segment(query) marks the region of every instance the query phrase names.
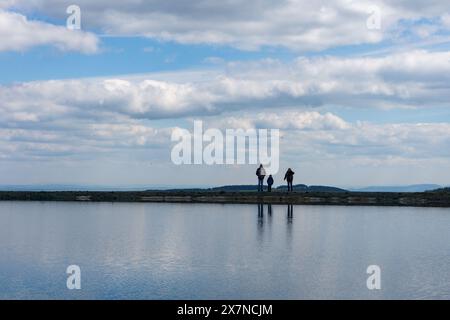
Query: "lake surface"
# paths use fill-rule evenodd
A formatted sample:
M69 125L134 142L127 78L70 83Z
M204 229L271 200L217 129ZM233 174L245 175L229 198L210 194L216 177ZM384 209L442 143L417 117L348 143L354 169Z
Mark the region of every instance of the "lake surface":
M0 299L309 299L359 299L450 299L450 210L429 208L294 206L290 215L287 206L272 206L271 213L268 206L247 205L104 203L10 202L0 202ZM66 268L70 265L78 265L81 269L81 290L68 290ZM381 269L381 290L368 290L366 269L370 265L378 265Z

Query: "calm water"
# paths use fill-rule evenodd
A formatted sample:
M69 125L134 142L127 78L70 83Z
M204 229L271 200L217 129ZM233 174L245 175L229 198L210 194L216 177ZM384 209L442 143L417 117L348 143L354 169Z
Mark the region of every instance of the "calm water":
M288 206L272 206L271 215L266 204L261 215L257 205L224 205L52 203L0 202L0 299L55 299L239 299L370 298L424 298L450 299L450 209L444 209L313 206L294 206L292 216L288 216ZM66 267L72 264L80 265L82 274L82 289L70 291L66 287ZM382 290L369 291L366 286L366 268L373 264L381 266Z

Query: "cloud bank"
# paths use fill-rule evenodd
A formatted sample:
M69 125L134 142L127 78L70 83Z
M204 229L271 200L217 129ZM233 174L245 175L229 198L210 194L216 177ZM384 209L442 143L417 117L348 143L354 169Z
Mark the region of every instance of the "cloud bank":
M41 46L48 45L53 46L63 51L77 51L86 54L91 54L99 51L99 40L94 34L81 31L72 31L62 26L58 26L43 22L30 20L25 16L21 14L7 11L0 9L0 37L2 40L0 43L0 52L5 51L24 51L36 46Z
M46 173L57 177L57 168L76 179L83 176L82 164L91 163L93 169L84 174L89 178L107 182L110 175L126 181L135 167L134 179L144 179L143 169L150 162L160 180L169 175L177 175L189 183L193 176L206 180L212 173L193 175L192 168L181 170L170 166L170 133L174 127L188 128L193 119L202 119L206 126L220 128L278 128L282 130L282 165L301 165L300 175L314 183L325 183L330 176L336 181L388 181L399 177L407 182L414 170L418 182L430 181L429 177L445 180L450 157L449 125L445 118L438 119L436 114L449 115L442 111L450 106L450 54L444 45L438 49L416 50L423 43L438 43L445 40L450 30L448 6L444 1L433 0L367 1L323 1L289 0L273 2L268 0L184 1L78 1L82 14L82 27L89 31L72 32L64 27L68 2L52 0L0 0L0 37L9 40L0 42L0 52L22 52L38 46L51 46L59 50L91 54L99 51L100 35L141 36L171 42L234 47L243 50L270 49L277 56L284 52L298 52L299 57L288 62L272 59L215 63L210 70L175 71L168 74L23 82L0 86L0 174L14 182L19 174L25 182L32 176L44 182ZM366 21L373 12L373 5L380 10L381 30L368 30ZM377 44L369 57L353 56L352 46L357 45L369 50L365 44ZM428 116L422 120L391 119L387 116L400 110L409 116L415 113ZM375 115L373 121L357 121L355 114ZM232 176L226 167L221 172L224 184ZM332 55L332 50L316 54L310 51L339 48L337 57ZM98 175L105 167L111 170L102 177ZM69 173L77 167L77 174Z
M252 63L231 63L226 70L219 70L206 81L188 81L182 72L172 74L173 79L157 80L150 78L137 79L125 78L37 81L0 87L0 112L2 125L11 125L15 123L30 123L63 117L68 118L98 118L114 114L136 119L165 119L222 114L238 110L275 109L290 107L300 108L330 106L340 106L356 108L414 108L447 107L450 100L450 52L439 52L414 51L380 58L341 58L331 57L309 58L302 57L288 64L273 60Z
M321 50L338 46L377 43L386 39L396 40L399 35L414 28L423 28L420 19L442 19L442 23L437 23L433 34L446 27L446 14L449 6L443 1L435 0L427 1L419 0L407 1L365 0L354 1L350 0L317 1L301 0L284 0L280 1L260 0L249 1L243 0L210 1L196 0L187 2L183 0L170 1L160 0L124 2L117 0L80 0L76 3L82 8L83 23L87 28L111 35L125 35L142 36L187 44L206 44L227 45L246 50L255 50L262 47L284 47L298 51ZM54 18L65 19L65 9L71 3L57 0L16 0L11 2L15 7L25 12L37 12ZM381 30L367 29L367 21L376 12L380 12Z
M190 73L173 73L165 78L148 76L107 79L94 78L90 79L38 81L0 87L0 124L1 130L0 157L5 160L20 159L84 158L88 159L135 150L148 151L161 162L168 161L171 130L187 119L202 119L210 126L220 128L278 128L283 130L283 146L286 158L299 156L305 161L316 161L335 157L369 162L405 159L417 161L426 158L439 159L450 156L450 125L446 123L394 123L376 124L368 122L350 122L331 112L321 110L326 107L340 106L355 109L410 108L421 110L433 107L448 107L449 96L450 52L437 52L415 51L379 58L343 58L329 57L311 58L301 57L289 64L268 60L250 63L232 63L225 69L207 73L209 78L198 82L198 75L188 80Z

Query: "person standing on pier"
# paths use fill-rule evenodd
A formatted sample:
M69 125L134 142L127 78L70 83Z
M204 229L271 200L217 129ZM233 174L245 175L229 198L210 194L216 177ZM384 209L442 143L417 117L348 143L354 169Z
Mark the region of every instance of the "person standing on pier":
M291 191L293 191L293 177L295 173L296 172L293 172L291 168L289 168L286 173L284 179L285 180L287 181L288 188L288 192Z
M259 168L257 169L256 174L258 178L258 192L260 191L262 192L264 187L263 184L266 173L266 172L262 164L261 164Z
M269 175L267 182L268 186L268 192L271 192L273 183L274 183L274 179L273 179L272 175Z

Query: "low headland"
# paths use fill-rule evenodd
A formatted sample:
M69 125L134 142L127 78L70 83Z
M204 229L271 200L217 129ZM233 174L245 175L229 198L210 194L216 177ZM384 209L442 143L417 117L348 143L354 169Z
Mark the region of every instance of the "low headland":
M303 188L299 187L292 192L286 192L282 187L271 192L259 192L253 191L255 186L248 190L249 186L239 189L230 186L226 187L207 189L162 190L134 191L50 191L41 192L31 191L0 191L0 201L67 201L90 202L120 202L195 203L244 204L257 204L261 203L274 204L315 205L371 206L399 206L422 207L450 207L450 188L424 192L354 192L332 187L309 187Z

